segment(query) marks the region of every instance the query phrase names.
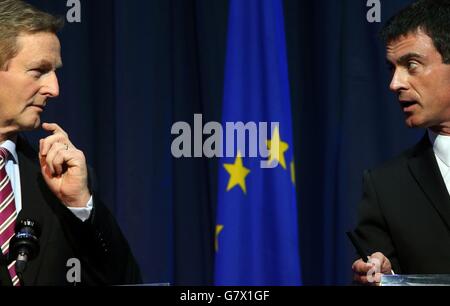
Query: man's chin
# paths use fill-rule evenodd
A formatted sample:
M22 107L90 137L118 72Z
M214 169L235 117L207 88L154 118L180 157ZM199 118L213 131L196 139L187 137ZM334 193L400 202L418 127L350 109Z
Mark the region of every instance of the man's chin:
M410 121L407 121L405 122L407 127L410 128L420 128L421 126L414 123Z
M427 122L424 120L422 120L416 116L410 115L406 115L405 122L406 126L410 128L427 128Z
M36 129L40 127L41 120L39 119L41 118L36 118L35 120L31 120L28 122L24 122L24 123L20 125L20 131L31 131Z

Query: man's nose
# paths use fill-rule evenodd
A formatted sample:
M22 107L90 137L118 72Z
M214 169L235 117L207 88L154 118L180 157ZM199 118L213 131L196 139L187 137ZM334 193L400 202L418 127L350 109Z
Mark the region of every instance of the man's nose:
M397 92L401 90L405 90L408 89L407 77L406 73L398 69L394 72L389 88L390 87L391 92L392 91Z
M60 96L59 95L59 85L57 76L55 72L51 72L45 79L44 83L41 89L41 94L51 98Z

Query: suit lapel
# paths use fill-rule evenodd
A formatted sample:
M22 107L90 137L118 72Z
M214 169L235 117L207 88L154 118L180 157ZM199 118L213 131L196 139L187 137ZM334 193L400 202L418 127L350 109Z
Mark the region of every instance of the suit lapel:
M441 218L450 231L450 198L438 166L433 149L426 133L420 143L416 146L408 160L408 166L413 176L439 214Z
M47 242L52 231L52 227L53 223L49 220L50 216L48 212L49 209L44 198L46 190L45 184L41 176L37 161L37 153L24 140L19 138L17 145L17 150L19 159L22 200L22 209L19 214L17 221L29 218L38 222L41 228L42 232L41 236L39 240L40 249L38 257L28 263L26 271L24 273L25 285L32 285L36 283L42 261L45 253L45 249L48 244Z

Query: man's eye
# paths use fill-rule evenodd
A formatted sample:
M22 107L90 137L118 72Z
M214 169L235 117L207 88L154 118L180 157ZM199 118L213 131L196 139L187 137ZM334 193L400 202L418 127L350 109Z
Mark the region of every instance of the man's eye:
M32 77L37 79L41 77L45 72L41 69L33 69L29 71L29 73Z
M411 70L415 70L418 66L419 65L415 62L412 61L408 62L407 67L407 69L411 71Z

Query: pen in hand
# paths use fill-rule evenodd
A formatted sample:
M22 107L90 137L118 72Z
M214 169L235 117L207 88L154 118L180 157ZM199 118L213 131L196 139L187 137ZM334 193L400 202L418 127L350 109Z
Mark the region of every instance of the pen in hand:
M352 243L358 254L365 263L367 263L370 258L359 243L354 233L349 231L346 233L348 237Z
M365 263L366 263L370 260L370 256L368 255L367 254L359 242L356 236L353 232L350 231L346 232L346 233L356 250L358 254ZM395 274L393 270L391 268L391 274L393 275Z

